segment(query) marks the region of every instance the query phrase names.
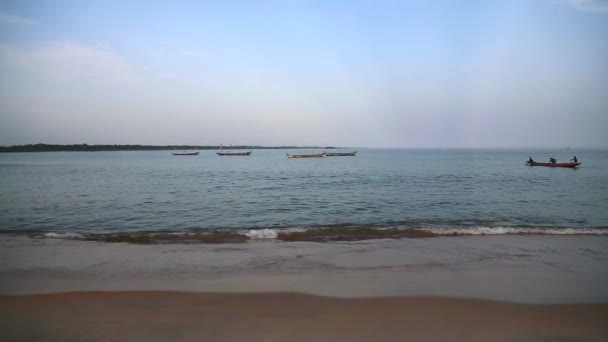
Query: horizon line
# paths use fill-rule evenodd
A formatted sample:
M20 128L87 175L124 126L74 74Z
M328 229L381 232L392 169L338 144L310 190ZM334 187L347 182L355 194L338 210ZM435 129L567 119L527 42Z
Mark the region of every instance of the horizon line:
M107 143L97 144L82 143L76 144L29 143L27 144L0 145L0 150L5 149L30 147L35 146L72 147L78 146L99 147L107 147L111 146L124 147L133 147L137 146L149 148L163 147L165 148L169 147L176 148L180 147L205 148L222 148L226 149L242 147L260 149L278 149L295 148L299 149L314 148L329 148L342 149L346 148L375 149L426 149L431 150L435 149L444 150L471 150L512 149L516 150L525 149L535 150L544 149L561 149L565 150L580 149L608 149L608 146L358 146L324 145L261 145L243 144L233 145L179 144L111 144Z

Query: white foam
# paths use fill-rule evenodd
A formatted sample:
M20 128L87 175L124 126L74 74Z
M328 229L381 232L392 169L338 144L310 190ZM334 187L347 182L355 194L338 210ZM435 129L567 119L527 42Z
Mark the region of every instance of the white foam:
M520 234L533 234L556 235L608 235L608 229L584 228L563 228L559 229L553 228L531 228L509 227L468 227L466 228L421 228L420 230L426 231L438 235L497 235Z
M47 232L49 233L45 233L42 235L44 238L59 239L83 239L86 237L80 233L68 232L59 233L55 232Z
M250 230L245 233L245 235L249 237L251 239L276 239L278 236L278 230L276 229L261 229L257 230Z

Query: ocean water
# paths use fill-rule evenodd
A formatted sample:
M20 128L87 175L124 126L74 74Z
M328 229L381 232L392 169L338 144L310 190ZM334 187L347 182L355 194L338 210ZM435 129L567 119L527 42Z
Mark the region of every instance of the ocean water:
M334 157L307 159L287 159L285 153L313 153L319 151L255 150L250 157L219 157L212 151L203 151L194 157L172 156L170 151L136 152L85 152L0 154L0 231L5 234L24 235L35 238L52 237L150 243L155 242L236 242L262 238L289 240L330 241L418 237L461 234L608 234L608 150L425 150L403 149L360 149L356 157ZM530 167L523 165L530 155L538 161L554 157L560 162L570 159L575 153L583 165L577 169Z

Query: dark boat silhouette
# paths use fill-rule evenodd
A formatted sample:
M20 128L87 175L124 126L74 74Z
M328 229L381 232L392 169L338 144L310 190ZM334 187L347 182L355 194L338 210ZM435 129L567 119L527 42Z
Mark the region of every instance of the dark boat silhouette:
M177 156L194 156L199 155L199 152L172 152L172 155Z
M336 152L337 153L328 152L324 152L325 156L329 157L344 156L355 156L357 152L358 151L354 151L352 152L344 152L340 153Z
M249 151L245 152L215 152L220 156L247 156L251 155L252 151Z
M532 162L528 161L527 160L526 165L531 166L537 166L552 167L573 168L577 167L583 163L576 162L560 163L546 163Z
M320 158L325 157L325 154L323 153L319 153L321 154L287 154L287 157L290 158Z

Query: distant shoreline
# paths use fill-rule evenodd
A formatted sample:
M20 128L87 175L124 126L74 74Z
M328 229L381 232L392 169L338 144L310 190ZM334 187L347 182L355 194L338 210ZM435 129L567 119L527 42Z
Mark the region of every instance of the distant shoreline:
M235 145L235 146L191 145L122 145L118 144L110 145L100 145L78 144L65 145L53 144L28 144L26 145L0 146L0 153L38 152L96 152L119 151L152 151L175 150L217 150L221 149L234 150L239 150L243 149L247 150L274 149L336 149L336 147L328 146L324 147L316 146L277 146L273 147L261 146Z
M524 151L527 153L579 153L583 151L607 151L608 147L586 146L567 148L556 146L543 146L525 147L521 146L509 147L481 147L463 146L441 147L427 146L429 147L413 147L359 146L355 147L351 146L268 146L246 145L221 146L219 145L162 145L120 144L49 144L39 143L37 144L14 145L6 146L0 145L0 153L45 152L99 152L122 151L156 151L179 150L218 150L222 149L229 150L271 150L276 149L280 150L297 149L355 149L370 148L382 150L408 150L431 151Z

